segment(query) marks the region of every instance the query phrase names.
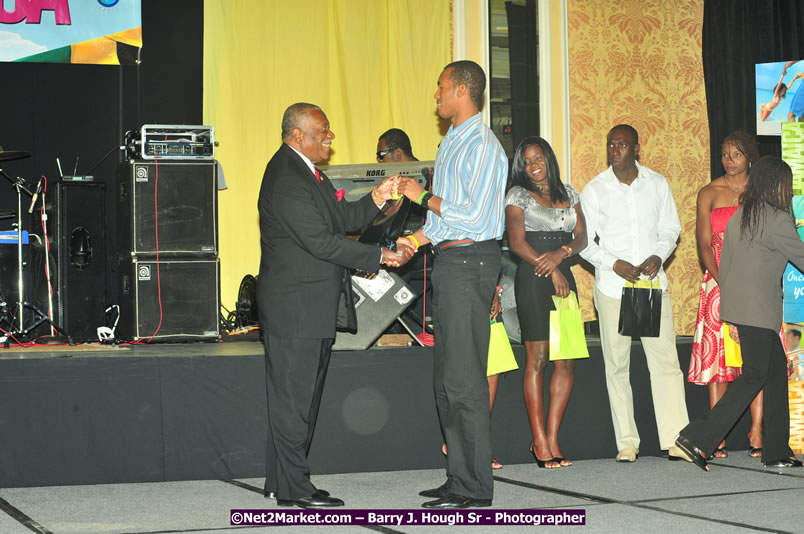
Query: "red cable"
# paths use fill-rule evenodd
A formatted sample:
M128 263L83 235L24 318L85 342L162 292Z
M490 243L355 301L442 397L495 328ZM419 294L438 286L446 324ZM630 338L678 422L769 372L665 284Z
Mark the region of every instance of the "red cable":
M163 313L161 293L161 280L159 260L159 244L158 221L158 195L157 197L159 173L158 172L158 158L155 150L154 154L155 172L156 176L154 190L155 231L156 261L159 311L159 322L156 329L146 343L150 343L154 338L161 328L163 317Z
M44 181L44 189L42 203L40 209L40 217L43 233L46 251L46 257L45 268L49 294L50 299L52 300L54 293L47 259L50 253L49 241L47 233L46 224L45 201L47 193L48 182L46 176L42 174L42 178ZM53 320L52 307L48 306L48 316L51 322ZM52 325L51 327L51 335L54 331Z
M422 317L422 333L416 336L421 343L425 346L434 346L434 335L430 334L426 332L426 302L427 280L427 255L425 252L424 261L424 284Z
M1 328L0 327L0 332L4 333L7 336L14 340L18 346L23 347L29 347L33 345L32 343L23 343L18 340L14 335L7 331Z

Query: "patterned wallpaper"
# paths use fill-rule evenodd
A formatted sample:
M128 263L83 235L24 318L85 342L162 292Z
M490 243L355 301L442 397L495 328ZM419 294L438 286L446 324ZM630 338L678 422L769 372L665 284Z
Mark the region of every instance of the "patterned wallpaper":
M605 139L610 128L619 123L629 123L639 131L641 149L640 163L664 175L670 183L682 226L679 247L666 265L673 302L677 335L691 335L694 329L702 276L695 241L695 205L698 190L708 182L709 136L701 55L701 36L704 0L624 0L615 3L604 0L572 0L568 9L572 183L580 189L606 167ZM595 316L592 295L593 275L577 265L575 271L585 320Z

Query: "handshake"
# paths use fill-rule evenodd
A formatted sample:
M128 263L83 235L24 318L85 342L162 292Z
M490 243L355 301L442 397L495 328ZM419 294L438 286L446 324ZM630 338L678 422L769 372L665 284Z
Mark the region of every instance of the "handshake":
M414 203L425 189L414 179L395 175L385 179L373 190L374 201L384 202L390 200L398 200L406 196ZM418 244L413 237L401 237L396 240L396 251L383 247L381 264L391 267L399 267L405 264L414 256L418 249Z
M382 255L381 264L391 267L400 267L404 265L414 256L417 251L417 248L415 248L411 239L407 237L399 237L396 242L396 252L388 248L382 248Z

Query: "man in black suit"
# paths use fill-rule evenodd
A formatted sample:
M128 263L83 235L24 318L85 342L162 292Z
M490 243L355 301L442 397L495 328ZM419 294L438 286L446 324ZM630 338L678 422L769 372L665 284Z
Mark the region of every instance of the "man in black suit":
M277 498L278 505L308 508L342 506L343 501L315 488L309 478L308 456L336 328L344 314L354 319L354 306L343 296L352 289L348 268L377 273L380 263L397 267L412 257L413 251L406 248L396 252L348 239L345 234L370 222L384 202L396 192L397 178L388 178L370 194L356 202L339 201L333 184L313 164L329 159L333 134L326 116L318 106L298 102L286 109L282 122L282 145L267 165L258 200L261 237L261 258L257 296L260 320L265 342L266 380L269 418L265 496Z

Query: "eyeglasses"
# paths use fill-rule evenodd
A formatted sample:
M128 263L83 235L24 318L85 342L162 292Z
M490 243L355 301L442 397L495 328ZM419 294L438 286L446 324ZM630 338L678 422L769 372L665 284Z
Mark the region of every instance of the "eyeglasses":
M396 147L392 148L388 148L384 150L376 152L376 156L378 160L379 160L383 159L386 155L396 150Z

